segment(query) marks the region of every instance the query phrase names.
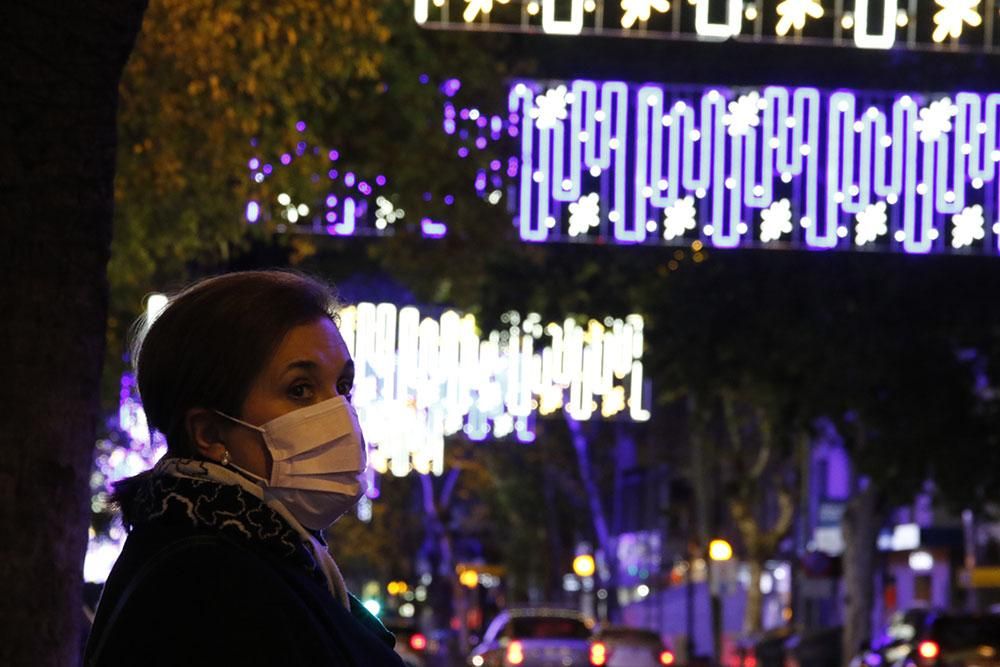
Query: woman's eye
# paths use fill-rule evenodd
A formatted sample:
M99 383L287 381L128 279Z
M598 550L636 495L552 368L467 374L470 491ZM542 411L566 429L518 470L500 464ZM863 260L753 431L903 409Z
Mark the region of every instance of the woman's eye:
M306 383L300 383L292 386L289 390L289 395L297 399L301 399L310 398L312 395L312 389L310 385Z

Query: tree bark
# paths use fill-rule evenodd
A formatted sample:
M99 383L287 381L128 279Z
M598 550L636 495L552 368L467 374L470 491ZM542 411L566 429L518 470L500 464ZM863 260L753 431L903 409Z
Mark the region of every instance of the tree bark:
M877 491L871 483L859 491L848 501L842 521L845 548L842 558L844 587L844 628L842 640L842 654L845 660L856 654L863 642L870 639L874 588L873 581L877 551L877 536L882 523L883 510L880 506Z
M103 360L108 295L106 274L112 225L118 83L141 23L147 0L96 0L73 3L7 2L0 11L0 208L3 212L0 253L0 339L4 346L4 377L0 387L0 588L1 665L76 665L80 659L82 635L82 570L90 513L89 478L100 406L99 385Z
M572 442L577 455L579 471L584 490L587 495L596 538L604 557L607 568L607 578L598 567L597 579L608 592L608 615L617 614L616 604L617 598L617 558L599 488L593 474L588 439L579 422L569 415L567 411L563 413L569 428Z

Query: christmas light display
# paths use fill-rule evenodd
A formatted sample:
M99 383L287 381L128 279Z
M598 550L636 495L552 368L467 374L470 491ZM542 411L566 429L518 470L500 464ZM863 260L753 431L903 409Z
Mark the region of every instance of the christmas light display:
M963 92L956 95L889 94L770 86L760 89L678 86L577 80L569 82L516 82L509 95L510 120L517 119L520 141L519 185L516 220L523 241L592 241L625 244L689 244L695 240L721 249L741 246L828 249L875 249L916 253L934 252L996 254L1000 248L997 171L1000 160L997 131L1000 95Z
M447 310L438 318L422 317L417 308L382 304L362 303L340 311L340 327L356 365L355 386L352 399L371 449L369 462L377 472L404 475L411 471L442 474L444 438L463 430L470 440L513 437L525 443L534 440L534 417L564 410L574 419L608 418L620 415L639 422L649 418L645 400L642 359L643 321L637 314L621 319L590 320L584 327L573 320L544 324L537 314L507 313L502 317L505 327L481 338L474 317Z
M645 38L721 40L736 39L794 44L810 43L873 49L936 49L946 42L950 50L1000 51L996 31L997 13L979 0L940 0L903 3L898 0L856 0L845 2L814 0L760 0L754 3L737 0L523 0L414 0L414 18L419 25L438 28L517 31L564 35L640 36Z

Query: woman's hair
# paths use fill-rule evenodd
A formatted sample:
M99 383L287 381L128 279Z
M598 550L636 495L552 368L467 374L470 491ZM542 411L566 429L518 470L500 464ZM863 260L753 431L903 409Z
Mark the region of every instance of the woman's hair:
M304 274L282 270L235 272L205 279L189 286L170 298L166 306L148 327L142 318L136 324L135 331L146 333L134 336L132 354L140 396L149 426L161 432L167 440L168 455L190 457L196 452L189 440L185 423L188 410L197 407L219 410L238 417L252 384L288 332L295 327L324 318L334 319L339 304L331 286Z

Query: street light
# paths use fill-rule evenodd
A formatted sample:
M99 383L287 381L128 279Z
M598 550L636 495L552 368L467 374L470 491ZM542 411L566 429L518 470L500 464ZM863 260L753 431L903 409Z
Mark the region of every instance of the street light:
M478 571L471 569L465 569L459 576L459 581L461 585L467 588L474 589L478 586L479 580Z
M572 564L573 570L576 575L580 577L589 577L593 576L596 570L595 562L593 556L586 554L582 554L575 557Z
M733 555L732 545L724 539L712 539L709 544L708 554L710 561L710 578L711 612L713 643L713 651L716 664L722 664L722 601L720 592L721 582L720 564L729 561Z
M733 550L731 545L725 539L713 539L709 545L709 556L711 560L719 562L723 561L727 561L731 559L733 555Z

